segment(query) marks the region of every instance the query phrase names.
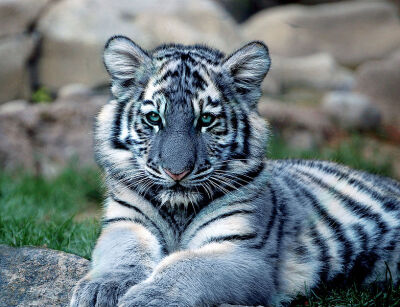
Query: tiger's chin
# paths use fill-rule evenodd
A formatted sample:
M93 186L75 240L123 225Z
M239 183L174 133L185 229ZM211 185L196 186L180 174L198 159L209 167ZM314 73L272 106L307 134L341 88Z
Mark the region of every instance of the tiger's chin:
M169 206L175 208L187 208L190 206L196 207L196 205L202 200L202 196L199 192L190 190L182 189L167 189L159 192L158 197L160 201L162 206Z

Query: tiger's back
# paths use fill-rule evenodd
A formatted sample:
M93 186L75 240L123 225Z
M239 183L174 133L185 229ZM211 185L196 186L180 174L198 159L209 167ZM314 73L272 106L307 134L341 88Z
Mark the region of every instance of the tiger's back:
M292 195L292 202L299 212L304 210L303 230L298 232L295 242L288 251L287 258L283 271L285 276L290 280L288 290L303 289L305 284L310 288L317 287L322 283L326 285L341 286L354 282L367 283L386 280L386 274L389 269L394 281L398 281L400 270L400 184L388 178L373 175L330 162L320 161L292 160L269 161L272 176L280 182L279 186L287 187L286 195Z

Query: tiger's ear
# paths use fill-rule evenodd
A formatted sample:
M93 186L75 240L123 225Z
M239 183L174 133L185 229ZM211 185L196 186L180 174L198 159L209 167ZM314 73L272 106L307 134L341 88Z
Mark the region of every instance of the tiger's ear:
M108 41L105 46L103 57L104 63L107 70L112 79L112 85L111 89L113 94L118 98L122 98L126 94L132 91L132 85L137 87L141 85L149 74L152 66L152 59L144 50L127 37L123 36L113 36Z
M255 41L247 44L236 51L224 60L223 66L233 79L237 94L241 96L245 100L252 104L256 103L261 95L261 89L260 87L262 82L269 70L271 61L270 60L269 52L267 47L263 42Z

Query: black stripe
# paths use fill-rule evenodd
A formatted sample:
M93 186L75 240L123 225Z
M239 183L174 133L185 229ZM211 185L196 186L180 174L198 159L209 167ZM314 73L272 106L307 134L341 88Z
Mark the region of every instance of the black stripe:
M149 105L154 106L154 105L153 101L149 100L145 100L140 103L144 106Z
M319 258L320 264L321 262L321 267L319 271L320 281L324 283L328 282L329 266L329 262L328 247L321 235L316 228L316 225L312 225L311 229L310 229L313 240L313 243L317 246L318 246L320 254Z
M146 227L146 224L141 221L141 220L136 218L118 217L119 218L114 218L106 219L102 220L103 227L109 224L124 221L137 223L145 227Z
M315 184L325 189L330 193L335 195L342 203L361 219L368 219L373 221L376 223L381 235L385 234L388 230L387 224L381 220L381 216L378 214L373 212L367 207L362 205L349 196L346 196L333 187L325 183L320 179L310 174L300 170L296 170L297 174L299 173L308 178Z
M247 114L244 112L243 111L243 116L244 116L243 120L244 124L243 132L242 132L244 136L243 139L243 147L242 152L243 156L248 156L250 151L249 150L249 141L251 137L251 132L250 125Z
M394 204L392 200L382 195L381 191L377 190L374 190L366 185L365 183L353 177L349 177L353 174L349 173L346 173L339 169L333 168L332 166L324 164L320 162L317 162L310 165L315 166L319 169L331 174L337 175L347 180L348 184L355 187L361 191L365 192L371 195L375 199L381 202L385 210L390 211L400 210L400 203ZM360 173L360 175L370 181L380 184L379 180L385 179L377 176L373 181L374 177L368 178L364 173Z
M163 219L165 220L175 233L179 233L178 229L174 222L172 221L171 217L168 212L164 212L167 210L167 206L161 206L161 202L157 198L157 192L160 186L155 185L154 187L150 187L145 194L141 195L143 197L156 208L158 208L158 211ZM135 193L139 193L137 186L134 181L126 177L119 173L115 172L111 168L111 176L117 181L124 185L128 189L134 191Z
M205 227L217 220L222 219L227 217L232 216L236 214L249 214L254 212L255 211L242 209L243 210L236 210L219 215L207 221L201 225L195 230L193 235L190 237L188 241L190 241L197 233L198 232Z
M348 272L348 276L347 278L348 282L355 282L361 284L373 271L375 264L379 259L378 254L374 251L378 249L376 247L368 248L369 239L368 235L360 224L352 225L353 230L357 233L358 237L358 241L361 242L361 246L362 250L357 256L354 262L353 268Z
M343 225L333 217L329 215L327 211L323 208L313 194L307 190L301 185L291 177L286 176L282 179L284 179L289 187L293 188L295 196L300 197L299 193L301 192L308 200L315 210L320 217L336 236L337 240L342 243L341 258L342 256L344 267L345 273L348 270L353 253L354 253L352 244L345 235L345 231Z
M284 232L284 229L288 215L286 209L286 200L281 196L277 203L279 205L277 206L279 218L278 224L277 241L276 251L278 255L278 259L282 259L281 254L282 256L282 244ZM275 269L273 273L273 277L275 288L278 289L280 288L280 281L279 274L281 270L281 266L282 264L279 260L276 264L276 265Z
M240 235L229 235L225 236L213 237L208 240L204 243L201 245L203 246L210 243L215 242L229 241L242 240L248 240L253 239L257 237L257 234L255 233L248 233L250 234Z
M244 174L233 174L236 176L235 183L231 183L228 185L224 185L224 187L228 192L235 191L239 188L246 186L254 181L255 178L263 171L265 166L264 163L260 163L255 167ZM213 194L211 198L205 193L205 197L203 201L199 205L200 208L206 206L210 201L215 200L227 194L224 192L213 186ZM219 169L222 170L226 169L226 164Z
M133 210L137 212L143 216L158 232L159 234L159 238L161 239L162 243L162 248L164 253L167 253L167 246L166 241L161 230L160 229L153 221L153 220L149 218L146 214L144 214L142 210L141 210L135 206L119 199L114 195L111 195L112 200L123 206Z
M253 248L260 249L264 246L270 235L272 230L272 228L275 222L278 211L278 205L275 191L272 186L269 182L267 182L267 186L268 190L271 194L271 199L272 205L271 203L272 208L267 227L265 231L262 236L262 238L260 242L252 246Z
M230 110L231 120L230 120L232 127L232 129L231 129L233 132L232 141L230 145L231 152L234 153L238 145L237 140L238 135L238 131L239 119L238 121L236 110L231 105Z
M194 70L193 74L192 75L193 80L192 81L192 85L194 88L204 90L206 87L207 83L199 73L197 70Z
M120 102L119 102L113 125L113 131L112 144L114 149L130 150L129 149L124 143L120 141L119 137L121 132L121 125L122 117L125 105L124 103Z

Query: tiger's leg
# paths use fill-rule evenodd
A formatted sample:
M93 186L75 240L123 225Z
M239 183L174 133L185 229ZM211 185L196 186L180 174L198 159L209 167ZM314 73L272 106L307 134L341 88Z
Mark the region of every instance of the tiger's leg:
M272 280L272 268L260 253L256 253L228 242L211 243L194 250L185 250L173 253L162 260L151 275L145 281L130 288L120 301L119 306L127 307L140 306L210 306L224 303L254 305L262 303L271 303L271 295L274 291L274 284Z
M93 252L93 258L90 271L75 287L70 306L116 306L119 298L125 293L128 288L136 284L150 275L156 263L161 258L160 246L156 238L143 225L128 221L118 221L108 225L104 228Z

